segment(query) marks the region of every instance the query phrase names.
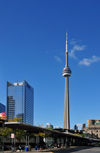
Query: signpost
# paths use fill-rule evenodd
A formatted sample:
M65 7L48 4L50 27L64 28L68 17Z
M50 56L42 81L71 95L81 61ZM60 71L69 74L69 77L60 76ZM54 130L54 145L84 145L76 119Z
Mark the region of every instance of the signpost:
M14 134L12 132L11 136L12 140L14 138Z
M11 149L13 153L14 149L14 145L13 141L14 137L15 137L13 133L11 134L12 142L12 149Z

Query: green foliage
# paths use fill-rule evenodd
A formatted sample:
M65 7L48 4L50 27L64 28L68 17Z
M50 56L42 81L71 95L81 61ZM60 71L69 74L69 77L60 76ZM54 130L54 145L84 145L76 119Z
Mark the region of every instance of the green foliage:
M86 136L85 132L83 135L82 133L82 137L86 137Z
M7 116L0 116L0 119L6 120L7 118Z
M29 138L31 138L35 137L35 134L34 133L30 133L29 136Z
M38 134L34 134L35 138L36 136L41 137L45 137L45 133L43 133L39 132ZM36 124L40 127L43 127L43 124L38 125L40 124L38 123Z
M34 136L41 137L45 137L45 133L41 133L39 132L38 134L34 134Z
M11 134L13 130L10 128L5 127L4 129L0 129L0 134L7 138L9 134Z
M42 127L43 127L43 124L38 125L40 124L38 123L37 122L37 126Z
M4 136L6 138L10 135L11 135L12 132L13 134L13 129L5 127L4 129L0 129L0 134ZM16 133L16 139L20 140L21 138L25 138L25 131L23 130L18 130L17 128ZM21 121L21 118L19 118L15 117L12 121L12 119L8 120L8 122L16 122Z
M16 132L16 138L17 140L24 139L25 139L26 135L26 134L25 130L21 130L17 129Z
M21 117L19 118L15 117L13 120L11 119L8 120L8 122L19 122L23 119Z
M46 129L53 130L53 128L51 127Z
M83 137L86 137L86 134L84 133L82 134L78 133L74 133Z

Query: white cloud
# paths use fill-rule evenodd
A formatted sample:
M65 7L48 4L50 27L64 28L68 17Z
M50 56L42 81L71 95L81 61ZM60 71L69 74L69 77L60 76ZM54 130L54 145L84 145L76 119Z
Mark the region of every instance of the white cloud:
M83 126L83 124L82 123L78 123L77 126L79 130L81 130Z
M82 128L83 126L83 124L82 123L78 123L77 126Z
M57 56L54 56L54 57L56 60L57 61L61 63L61 59Z
M74 50L81 51L85 49L86 45L78 46L80 45L75 45L73 48Z
M100 57L98 57L94 55L93 54L92 58L89 59L83 58L83 60L79 62L79 66L80 65L90 66L90 64L95 62L100 61Z
M69 56L75 59L77 59L77 57L75 55L75 51L81 51L85 49L86 47L86 45L80 45L82 46L74 44L73 49L69 52Z
M69 42L74 45L76 44L76 43L75 39L73 39Z
M77 40L73 39L70 41L70 44L76 45L75 44L82 41L82 40L75 41Z

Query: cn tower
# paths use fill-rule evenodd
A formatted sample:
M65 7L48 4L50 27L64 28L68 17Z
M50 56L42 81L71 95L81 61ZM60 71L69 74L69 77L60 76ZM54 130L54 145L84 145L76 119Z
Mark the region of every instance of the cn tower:
M69 108L69 78L71 75L71 71L68 65L68 35L66 31L66 53L65 51L66 57L66 64L64 69L63 70L63 75L65 78L65 95L64 110L64 118L63 125L63 129L70 129L70 123Z

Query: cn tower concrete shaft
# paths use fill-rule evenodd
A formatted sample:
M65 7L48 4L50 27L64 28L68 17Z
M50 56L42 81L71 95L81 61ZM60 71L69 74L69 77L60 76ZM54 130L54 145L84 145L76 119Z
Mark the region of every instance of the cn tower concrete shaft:
M66 53L65 51L66 55L66 64L64 69L63 70L63 75L65 78L65 94L64 109L64 116L63 129L70 129L70 124L69 109L69 78L71 75L71 71L68 65L68 45L67 32L66 33Z
M69 112L69 77L65 77L65 96L64 109L64 116L63 129L70 129L70 125Z

